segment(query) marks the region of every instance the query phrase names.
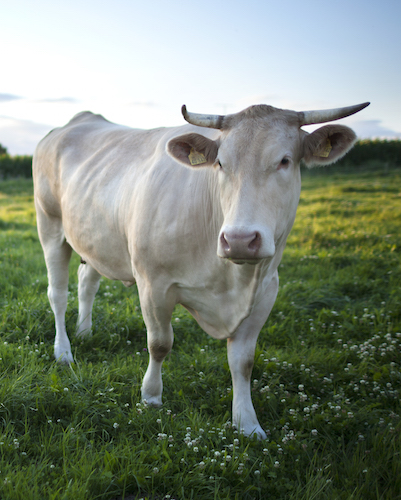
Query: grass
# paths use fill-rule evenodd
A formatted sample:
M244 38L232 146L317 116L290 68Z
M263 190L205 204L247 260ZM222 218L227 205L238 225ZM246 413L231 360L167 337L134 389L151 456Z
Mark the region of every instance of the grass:
M0 498L8 499L189 499L354 499L401 499L400 377L401 349L401 237L399 231L401 216L401 176L398 170L347 172L306 171L296 223L290 236L280 270L280 292L272 314L259 336L253 375L253 400L260 422L268 433L268 441L261 442L243 437L230 425L232 389L224 342L209 338L180 306L172 316L176 342L164 365L164 408L146 408L140 401L140 383L147 365L146 334L135 289L125 289L120 283L103 280L94 306L94 337L80 341L73 336L77 313L77 255L72 261L67 325L76 362L72 367L57 366L52 357L54 332L53 317L46 297L46 270L36 232L31 180L6 180L0 183Z

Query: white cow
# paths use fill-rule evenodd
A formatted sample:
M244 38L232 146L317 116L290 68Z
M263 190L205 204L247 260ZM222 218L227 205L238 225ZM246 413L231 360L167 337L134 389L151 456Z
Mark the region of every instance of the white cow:
M302 125L332 121L360 111L366 104L333 110L300 112L282 110L264 105L253 106L239 113L225 116L212 116L189 113L183 106L183 116L191 124L182 127L139 130L117 125L89 112L79 113L64 127L53 130L40 142L34 155L33 172L38 229L48 271L48 295L55 317L55 358L69 364L73 359L65 325L68 283L68 265L73 248L84 260L79 269L79 309L77 335L84 336L91 332L91 312L101 275L131 285L136 282L147 332L149 363L142 385L142 398L152 405L162 405L161 365L173 346L172 312L177 303L186 307L205 331L215 339L227 339L228 358L233 384L233 423L248 435L266 436L258 421L251 399L250 380L257 337L274 304L278 288L278 268L288 236L295 218L301 188L300 169L301 158L308 165L333 163L352 147L356 137L352 129L339 125L326 125L310 134L301 129Z

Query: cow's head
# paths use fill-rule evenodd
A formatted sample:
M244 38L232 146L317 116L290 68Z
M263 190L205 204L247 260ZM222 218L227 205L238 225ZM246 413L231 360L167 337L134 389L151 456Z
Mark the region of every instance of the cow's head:
M218 137L213 140L198 133L190 133L173 138L167 145L168 153L182 164L192 168L205 167L215 168L218 177L221 207L224 219L217 242L217 255L237 263L256 263L274 256L278 245L283 246L294 221L300 193L300 163L302 159L307 166L331 164L343 156L354 144L357 135L349 128L341 125L326 125L309 134L301 129L303 125L322 123L339 119L360 111L370 103L332 110L299 112L283 110L264 105L252 106L239 113L225 116L203 115L187 112L186 107L182 108L184 118L191 124L220 130Z

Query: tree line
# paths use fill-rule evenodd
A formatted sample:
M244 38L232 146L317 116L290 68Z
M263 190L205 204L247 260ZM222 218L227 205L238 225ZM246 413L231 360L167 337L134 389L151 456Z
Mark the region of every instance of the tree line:
M397 167L401 166L401 140L360 140L355 145L353 149L341 160L335 165L347 168L358 167L369 165L391 167ZM21 177L28 178L32 178L32 156L24 155L19 155L13 156L9 155L6 148L0 144L0 179L15 178Z

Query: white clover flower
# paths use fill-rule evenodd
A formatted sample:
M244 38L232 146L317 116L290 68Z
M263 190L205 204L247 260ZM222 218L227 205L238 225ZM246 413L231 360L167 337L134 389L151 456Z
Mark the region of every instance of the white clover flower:
M318 434L318 433L317 429L312 429L311 433L313 437L314 436L317 436Z
M255 476L260 476L260 471L259 470L255 470L254 473Z
M280 465L279 461L275 461L274 466L275 468L279 468L280 466Z
M115 429L119 428L119 425L116 421L113 425L114 430Z

